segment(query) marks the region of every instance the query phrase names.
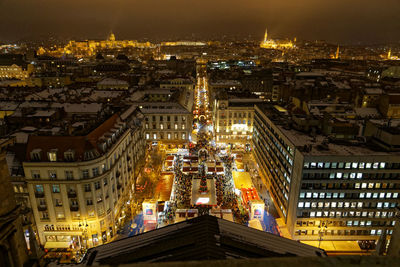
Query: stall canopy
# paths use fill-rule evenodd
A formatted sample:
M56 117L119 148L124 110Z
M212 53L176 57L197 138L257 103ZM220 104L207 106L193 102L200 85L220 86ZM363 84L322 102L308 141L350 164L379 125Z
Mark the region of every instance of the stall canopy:
M48 241L46 242L44 247L47 249L52 248L69 248L70 246L70 242L56 242Z
M249 172L240 172L234 171L233 170L232 175L234 182L235 188L241 190L239 189L246 188L252 188L253 186L253 185Z

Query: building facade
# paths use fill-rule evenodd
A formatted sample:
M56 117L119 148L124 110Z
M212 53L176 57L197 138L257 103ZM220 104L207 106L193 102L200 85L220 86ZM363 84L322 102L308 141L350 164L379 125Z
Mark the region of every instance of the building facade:
M136 110L130 109L121 115L115 114L85 136L31 136L28 141L26 156L26 160L23 164L29 195L30 203L35 219L40 242L47 248L62 248L66 247L83 248L95 246L109 241L115 234L124 213L123 208L135 184L135 169L138 169L145 152L144 128L142 123L143 115Z
M214 100L213 111L214 134L217 145L230 145L243 148L250 147L253 130L254 104L263 101L259 99L229 99L222 98Z
M149 109L145 106L141 109L145 117L145 138L147 142L164 144L169 146L186 147L191 141L191 137L193 118L192 114L184 108L175 106L170 109L163 107L167 107L173 104L163 102L160 107L153 103L149 103Z
M392 234L395 223L396 209L399 205L400 181L400 157L398 152L373 151L365 144L346 144L330 143L320 136L310 136L291 129L286 123L288 119L285 115L271 106L260 106L255 107L253 142L253 151L261 172L263 181L266 185L277 209L284 220L292 238L298 240L377 240L382 233Z
M0 264L3 266L8 266L13 267L22 266L28 262L28 253L22 230L22 221L20 215L20 208L16 202L9 177L9 174L6 161L6 152L8 147L13 145L15 141L12 139L0 139L0 180L1 184L0 191L0 199L1 203L0 208Z

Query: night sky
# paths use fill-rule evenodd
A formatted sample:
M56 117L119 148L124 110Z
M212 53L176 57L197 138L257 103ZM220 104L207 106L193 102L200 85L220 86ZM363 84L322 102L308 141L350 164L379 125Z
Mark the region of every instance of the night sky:
M303 39L323 39L331 42L352 43L379 43L400 41L400 0L232 0L74 0L0 0L0 41L10 41L25 38L54 35L66 38L104 38L112 30L119 39L139 39L147 37L151 39L186 38L192 35L199 38L211 38L224 35L231 36L244 36L251 35L261 39L266 26L273 38L284 37Z

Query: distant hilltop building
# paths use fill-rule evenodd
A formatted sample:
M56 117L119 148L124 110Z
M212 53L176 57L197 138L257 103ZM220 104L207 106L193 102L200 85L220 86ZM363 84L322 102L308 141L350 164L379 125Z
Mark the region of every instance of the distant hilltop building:
M190 41L176 41L172 42L172 41L170 42L161 42L161 46L206 46L207 44L206 42Z
M116 40L115 34L111 33L107 40L89 40L79 41L71 40L66 46L62 47L56 47L53 49L47 49L40 47L37 52L38 55L42 55L45 54L55 56L65 55L72 54L78 57L89 56L94 56L99 50L108 49L138 48L153 48L156 46L149 42L139 42L135 40Z
M288 40L276 40L268 39L268 35L267 28L265 32L264 38L260 45L261 48L274 49L289 49L294 48L294 45L292 41Z
M390 48L386 56L386 60L400 60L400 57L396 56L394 56L393 57L392 52ZM382 57L384 57L383 55Z

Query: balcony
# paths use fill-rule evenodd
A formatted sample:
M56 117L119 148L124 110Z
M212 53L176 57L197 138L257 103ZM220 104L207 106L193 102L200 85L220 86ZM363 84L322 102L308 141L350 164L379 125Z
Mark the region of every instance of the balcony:
M47 209L47 205L38 205L38 210L41 211L46 211Z
M69 198L76 198L77 195L75 191L70 191L67 193Z
M79 211L79 206L78 205L74 206L76 205L72 206L70 206L70 211L74 211L73 212Z
M36 191L35 193L35 197L38 198L43 198L44 196L44 192L40 192Z

